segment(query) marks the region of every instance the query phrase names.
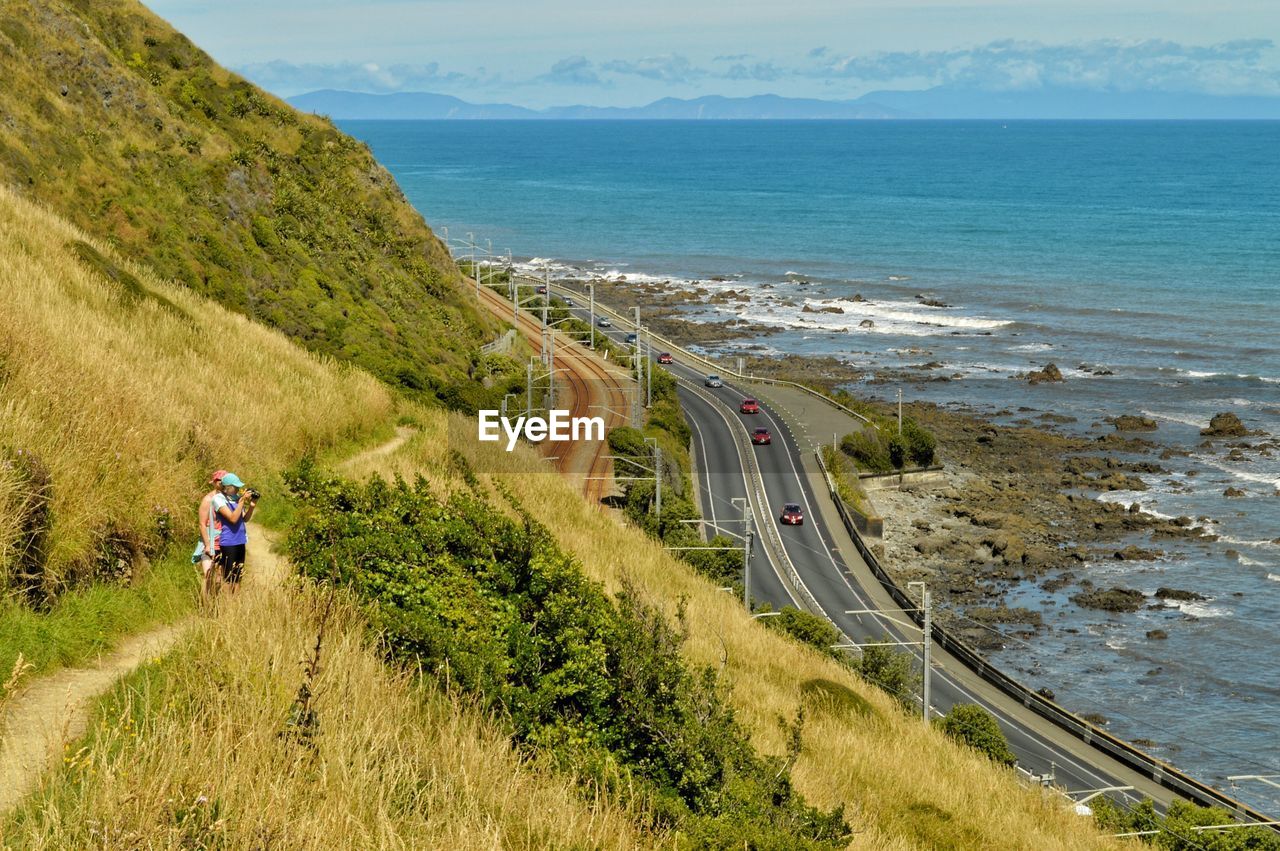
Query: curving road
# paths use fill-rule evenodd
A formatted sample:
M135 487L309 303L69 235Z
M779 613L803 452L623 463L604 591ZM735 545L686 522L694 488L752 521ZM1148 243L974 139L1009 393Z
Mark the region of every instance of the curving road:
M754 448L766 505L755 507L754 523L759 533L767 533L762 524L772 524L784 553L760 544L768 535L757 534L750 579L753 600L774 606L800 605L826 617L853 643L887 641L920 642L920 631L902 614L861 557L837 515L818 472L807 468L802 450L784 418L762 401L759 415L739 414L739 401L758 392L727 381L722 388L705 388L702 366L676 363L665 367L681 381L680 396L691 428L696 473L704 517L727 530L740 531L742 523L726 523L724 517L740 518L740 509L732 503L752 492L745 464L738 454L742 436L733 430L765 426L772 432L773 444ZM984 680L958 660L935 646L932 652L931 716L936 717L958 703L977 703L992 713L1005 733L1024 773L1056 785L1079 801L1099 789L1125 807L1149 796L1162 810L1176 795L1153 779L1065 731ZM800 502L805 514L805 524L796 528L777 522L783 503ZM631 326L623 324L606 332L621 343ZM788 578L789 565L805 588L798 590ZM921 653L918 644L909 648L920 664ZM580 296L577 291L552 285L555 290ZM575 311L585 320L586 310Z

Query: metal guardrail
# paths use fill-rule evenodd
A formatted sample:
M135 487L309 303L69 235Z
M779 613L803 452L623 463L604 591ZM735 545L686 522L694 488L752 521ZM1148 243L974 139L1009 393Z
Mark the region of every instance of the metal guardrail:
M1002 672L964 642L935 621L931 626L933 641L982 679L1065 731L1166 788L1202 805L1221 807L1231 811L1238 819L1259 822L1272 821L1269 817L1221 791L1191 777L1175 767L1138 749L1131 744L1082 719ZM917 605L884 569L876 556L864 542L838 493L830 488L833 502L856 548L877 579L898 605L921 627L923 619ZM829 485L834 483L819 451L817 461Z

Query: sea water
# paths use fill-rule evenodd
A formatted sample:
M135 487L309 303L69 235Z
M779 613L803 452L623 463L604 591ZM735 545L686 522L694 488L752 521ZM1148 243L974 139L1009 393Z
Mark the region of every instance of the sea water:
M1081 712L1102 712L1117 735L1151 740L1153 752L1223 787L1229 774L1280 774L1280 475L1280 454L1230 459L1223 441L1202 449L1198 432L1215 412L1235 411L1249 427L1280 435L1280 122L352 122L341 127L368 142L433 228L491 241L493 249L564 275L606 275L750 292L751 300L710 306L694 315L713 321L736 317L777 331L717 348L838 356L865 375L858 392L889 399L900 385L878 383L902 368L940 363L902 386L906 398L968 404L1007 422L1052 411L1076 419L1060 427L1095 436L1112 431L1100 418L1134 412L1160 423L1149 438L1191 453L1161 462L1170 472L1146 477L1150 490L1104 496L1160 515L1206 517L1217 543L1157 543L1167 556L1153 563L1100 560L1087 570L1094 580L1153 591L1160 585L1191 589L1210 599L1169 609L1111 616L1082 609L1032 584L1012 589L1010 603L1041 609L1048 628L1023 643L1012 641L993 657L1032 685L1052 688L1062 703ZM1280 815L1280 797L1255 782L1235 790L1239 797ZM1013 377L1052 361L1062 369L1066 382L1033 386ZM1164 642L1145 639L1156 627L1169 633ZM1228 486L1246 492L1241 499L1222 496Z

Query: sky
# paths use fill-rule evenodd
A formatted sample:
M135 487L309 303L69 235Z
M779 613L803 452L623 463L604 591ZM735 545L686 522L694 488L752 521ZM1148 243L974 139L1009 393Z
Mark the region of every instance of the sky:
M508 102L534 107L571 104L632 106L667 96L778 94L844 100L880 89L917 89L946 84L997 91L1059 87L1119 91L1188 91L1215 94L1280 95L1280 3L1275 0L994 0L986 3L961 0L695 0L546 0L152 0L149 5L223 63L283 97L326 87L373 92L427 91L451 94L475 102Z

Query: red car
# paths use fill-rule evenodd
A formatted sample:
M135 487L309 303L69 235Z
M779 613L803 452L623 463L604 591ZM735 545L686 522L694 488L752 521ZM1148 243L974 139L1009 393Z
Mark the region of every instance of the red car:
M541 285L536 288L536 293L539 294L544 295L548 293L548 289L545 285Z
M663 352L658 355L657 360L658 364L673 364L673 357L671 353L667 352Z
M740 413L745 414L758 414L760 410L757 400L753 398L744 398L740 405Z
M784 506L780 519L782 523L790 525L802 525L804 519L802 510L799 504L795 503L787 503Z
M758 445L771 445L771 435L767 428L756 428L752 434L752 443Z

